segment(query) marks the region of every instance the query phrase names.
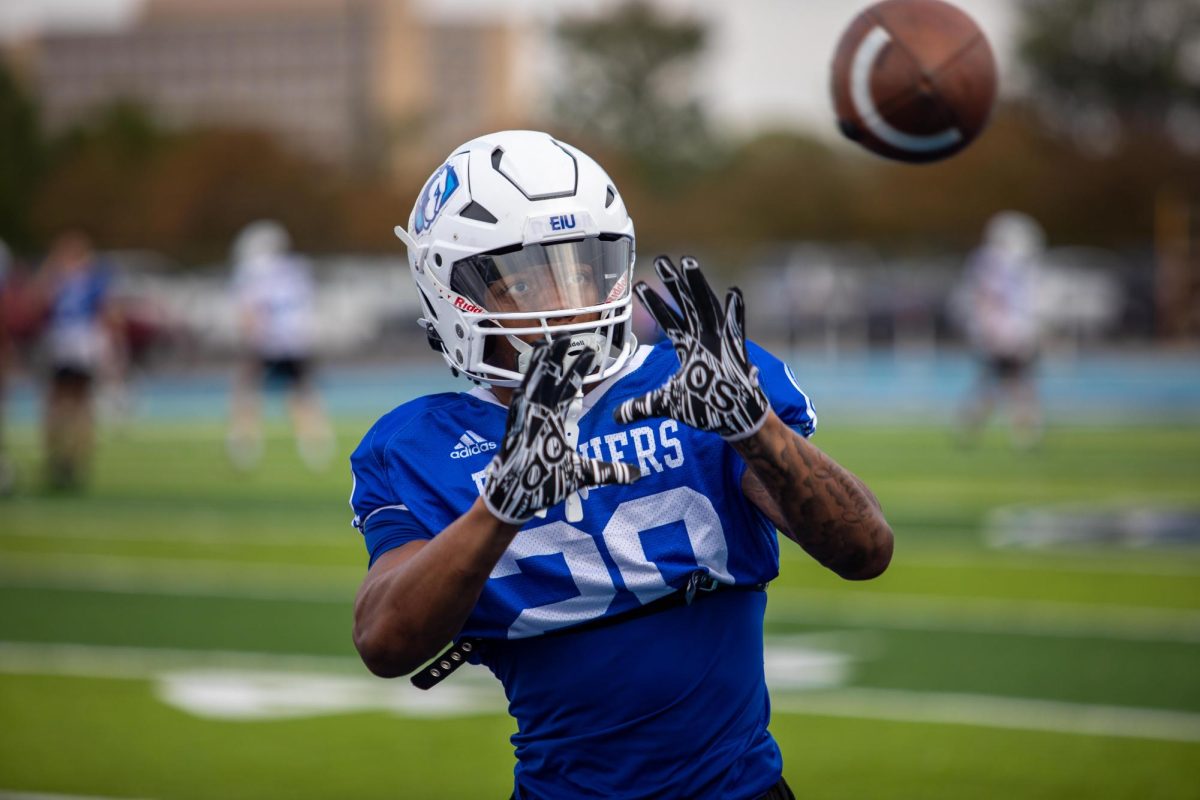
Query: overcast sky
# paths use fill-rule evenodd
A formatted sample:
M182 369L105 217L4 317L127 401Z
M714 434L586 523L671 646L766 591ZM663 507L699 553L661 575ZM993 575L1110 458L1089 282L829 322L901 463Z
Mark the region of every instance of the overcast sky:
M855 14L872 0L654 0L655 4L667 10L700 16L710 22L709 53L697 81L718 124L740 132L773 124L800 125L832 130L828 85L828 67L838 36ZM598 12L618 4L622 0L414 0L423 14L440 18L493 19L518 17L524 20L531 45L524 69L534 81L545 75L550 63L534 44L554 19L565 13ZM11 38L45 28L117 28L135 19L139 0L0 0L0 37ZM1015 18L1011 0L955 0L986 32L996 52L1001 70L1001 88L1013 83L1011 50Z

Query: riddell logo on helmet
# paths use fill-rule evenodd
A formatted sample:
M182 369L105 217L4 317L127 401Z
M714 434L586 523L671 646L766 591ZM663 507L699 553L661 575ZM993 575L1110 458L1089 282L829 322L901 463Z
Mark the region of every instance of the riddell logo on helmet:
M479 306L473 304L460 296L455 296L453 302L454 307L470 313L484 313L485 309Z
M628 282L628 273L623 273L613 286L604 302L607 303L613 302L624 296Z

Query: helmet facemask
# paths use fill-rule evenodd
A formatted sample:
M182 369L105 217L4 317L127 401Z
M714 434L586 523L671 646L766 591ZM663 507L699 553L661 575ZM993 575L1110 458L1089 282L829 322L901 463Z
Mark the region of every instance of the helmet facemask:
M573 345L567 356L571 362L588 348L596 353L595 365L584 379L585 384L603 380L618 370L636 345L630 331L633 242L628 236L604 235L597 237L511 247L461 259L451 267L449 291L469 302L459 305L467 347L462 370L471 377L498 385L516 385L523 375L534 343L570 332Z

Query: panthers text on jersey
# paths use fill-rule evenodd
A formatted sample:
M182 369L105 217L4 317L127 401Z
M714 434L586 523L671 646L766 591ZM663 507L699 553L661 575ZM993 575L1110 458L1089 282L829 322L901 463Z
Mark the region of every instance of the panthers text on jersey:
M612 419L618 404L663 385L680 365L669 343L640 347L626 367L584 396L577 447L586 457L637 464L645 476L634 485L591 488L582 502L583 519L568 522L564 502L525 524L495 567L461 635L485 639L475 654L503 682L512 715L518 720L515 798L756 798L780 780L781 753L768 732L769 706L763 671L763 617L766 600L764 591L718 591L698 602L597 626L594 620L622 615L681 589L698 569L721 583L737 586L763 585L778 574L778 539L772 523L746 499L740 486L747 464L720 436L691 429L670 418L657 418L622 426ZM385 551L417 539L430 539L464 513L478 497L487 466L504 435L507 410L486 389L426 396L398 407L375 423L351 458L354 481L351 504L372 563ZM787 365L750 342L748 352L776 414L803 436L812 435L817 418Z

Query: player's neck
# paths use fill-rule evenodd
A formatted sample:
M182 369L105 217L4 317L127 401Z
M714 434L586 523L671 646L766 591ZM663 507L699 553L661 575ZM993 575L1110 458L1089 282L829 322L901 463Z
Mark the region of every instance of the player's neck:
M491 386L487 389L495 396L498 401L506 407L511 403L513 392L513 388L505 387Z

